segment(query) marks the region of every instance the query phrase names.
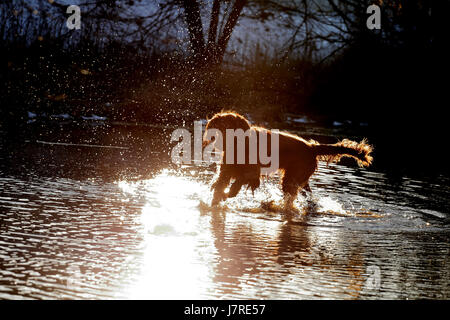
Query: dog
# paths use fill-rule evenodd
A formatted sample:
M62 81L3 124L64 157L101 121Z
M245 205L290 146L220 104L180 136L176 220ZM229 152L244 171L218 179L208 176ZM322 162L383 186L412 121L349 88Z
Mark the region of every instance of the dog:
M281 186L287 206L292 206L300 189L304 194L312 192L309 185L309 180L318 167L318 161L337 162L343 157L353 157L361 167L368 167L373 161L371 154L373 148L364 138L360 143L346 139L333 144L321 144L313 140L308 141L296 135L285 132L278 132L279 164L277 170L281 171ZM249 140L245 141L245 161L240 164L236 162L229 164L224 161L227 157L226 151L226 139L222 147L222 161L217 179L212 185L213 195L212 206L218 205L222 201L236 196L244 185L253 191L260 186L261 168L265 167L259 159L254 163L249 160ZM267 140L269 145L273 134L271 130L261 127L251 126L248 120L237 112L229 111L224 111L214 115L207 123L205 133L203 137L203 147L216 142L207 138L209 129L219 130L225 138L226 130L231 129L235 130L240 129L244 131L250 130L254 131L259 139L259 134L263 133L267 135ZM232 157L236 159L237 155L233 153ZM232 182L228 192L225 191Z

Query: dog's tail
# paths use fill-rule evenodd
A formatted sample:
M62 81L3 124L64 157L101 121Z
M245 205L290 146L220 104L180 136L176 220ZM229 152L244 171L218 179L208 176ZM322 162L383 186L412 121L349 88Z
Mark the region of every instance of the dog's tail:
M330 162L338 162L341 158L346 156L354 158L357 162L359 166L363 167L367 167L371 164L373 159L371 155L370 155L373 150L373 147L367 143L366 139L362 140L360 143L346 139L345 139L335 144L320 144L314 141L310 141L311 145L319 160Z

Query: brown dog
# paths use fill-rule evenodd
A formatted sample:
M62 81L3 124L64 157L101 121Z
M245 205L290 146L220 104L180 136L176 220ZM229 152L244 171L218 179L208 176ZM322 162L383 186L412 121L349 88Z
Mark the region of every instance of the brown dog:
M295 199L299 189L310 192L309 179L316 170L318 161L337 162L343 157L353 157L362 167L371 165L372 159L370 153L374 149L363 140L359 143L345 139L335 144L320 144L313 140L307 141L302 138L292 134L279 132L279 164L278 168L282 173L281 183L283 192L289 206ZM258 159L256 164L251 164L248 157L249 149L249 143L247 139L245 143L246 158L244 164L239 164L235 160L233 164L228 164L223 160L227 158L226 151L227 140L226 138L222 148L222 162L218 178L212 185L214 192L212 205L216 205L221 201L237 195L242 186L246 185L254 191L260 184L261 168L265 166ZM269 151L273 132L264 128L251 126L244 117L235 112L222 112L214 115L207 123L203 143L204 147L214 141L206 139L208 129L217 129L221 131L223 137L226 137L226 129L254 130L254 132L267 134L268 147ZM234 179L228 193L224 191ZM232 155L236 159L236 154Z

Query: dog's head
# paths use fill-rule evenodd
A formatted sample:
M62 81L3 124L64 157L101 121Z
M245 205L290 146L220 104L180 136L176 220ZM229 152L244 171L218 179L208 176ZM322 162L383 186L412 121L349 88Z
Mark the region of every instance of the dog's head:
M203 141L203 145L204 147L212 142L211 140L207 139L207 133L209 129L216 129L221 131L223 137L226 135L226 129L234 129L232 130L240 129L246 131L251 128L251 127L247 119L241 115L235 112L229 111L231 112L221 112L214 115L207 123Z

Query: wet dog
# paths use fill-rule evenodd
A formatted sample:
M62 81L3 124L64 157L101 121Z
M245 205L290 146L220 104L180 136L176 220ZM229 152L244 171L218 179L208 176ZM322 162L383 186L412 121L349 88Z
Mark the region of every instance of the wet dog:
M368 167L372 162L371 153L373 149L365 140L357 142L346 139L334 144L321 144L313 140L308 141L296 135L280 131L278 135L278 168L281 172L281 186L287 206L291 206L299 191L306 192L311 192L308 181L318 167L318 161L337 162L343 157L353 157L361 167ZM212 205L217 205L220 201L236 196L244 185L253 191L260 186L261 169L268 165L263 165L258 157L256 162L249 161L249 139L245 140L245 161L241 163L227 163L225 159L237 159L236 151L231 155L227 155L227 149L226 145L231 142L226 139L221 148L222 154L222 162L217 180L212 184L213 196ZM255 132L259 142L261 132L266 135L269 146L275 133L270 130L262 127L251 126L246 118L235 112L221 112L214 115L207 123L203 141L204 147L216 141L207 139L209 129L218 129L225 138L227 129L241 129L245 131L249 130ZM230 184L229 191L225 192Z

